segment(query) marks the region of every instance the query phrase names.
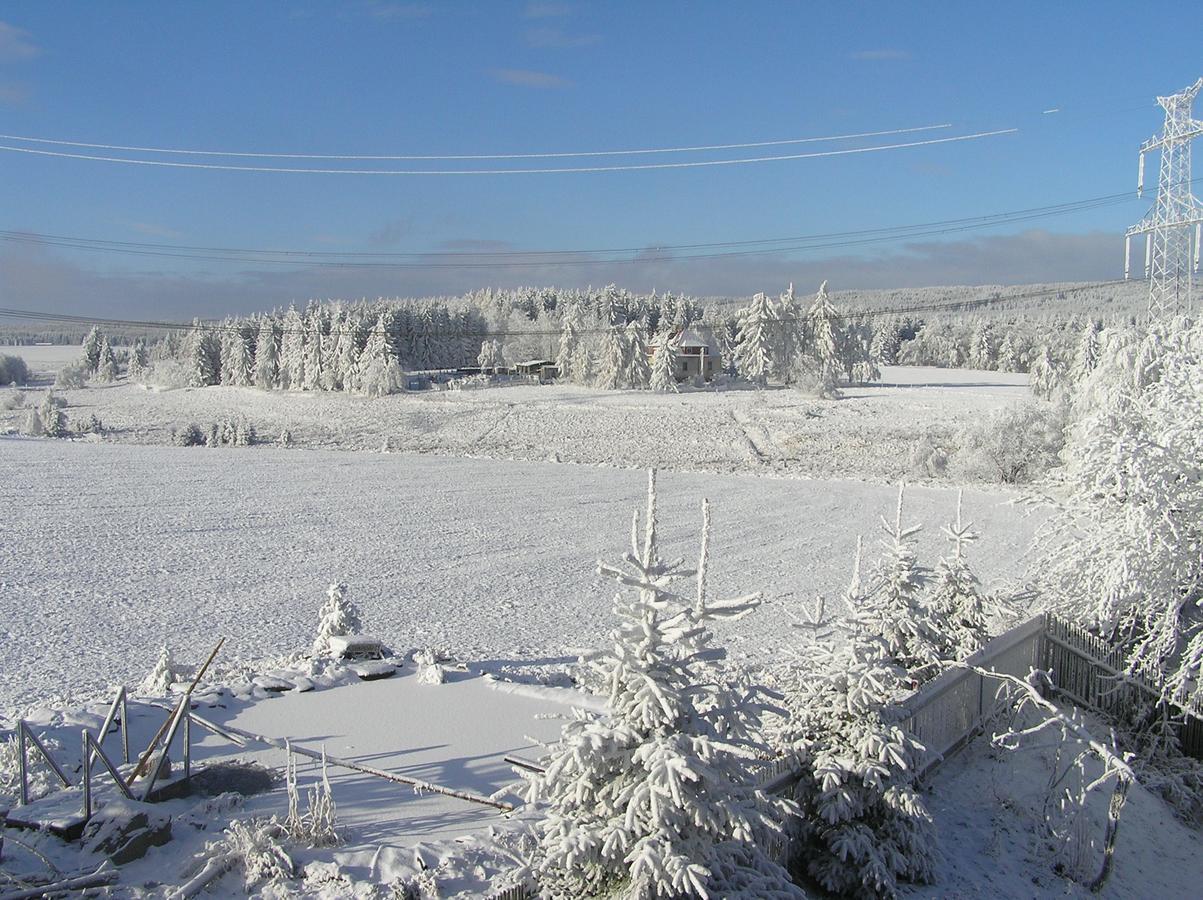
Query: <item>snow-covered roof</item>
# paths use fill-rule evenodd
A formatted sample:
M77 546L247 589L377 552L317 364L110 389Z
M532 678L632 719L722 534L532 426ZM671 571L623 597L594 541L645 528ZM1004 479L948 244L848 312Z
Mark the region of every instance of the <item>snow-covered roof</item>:
M690 329L686 329L681 332L678 339L678 343L680 347L710 347L710 342L702 337L696 332Z
M533 366L554 365L554 361L545 359L532 359L525 361L515 363L516 366Z

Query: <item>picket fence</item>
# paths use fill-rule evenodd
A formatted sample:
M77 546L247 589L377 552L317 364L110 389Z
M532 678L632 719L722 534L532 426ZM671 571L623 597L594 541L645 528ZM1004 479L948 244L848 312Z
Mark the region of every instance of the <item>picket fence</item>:
M1124 664L1121 652L1096 635L1051 613L1040 614L995 638L965 661L972 668L949 668L902 702L902 724L926 749L923 773L928 773L982 730L984 722L994 710L998 690L1006 681L974 670L979 669L1025 679L1034 668L1048 672L1056 692L1077 705L1123 717L1138 715L1158 701L1161 692L1142 678L1120 677ZM1203 760L1203 705L1196 702L1189 709L1176 711L1182 719L1177 731L1183 753ZM789 790L801 774L794 760L782 757L767 768L761 783L766 793L783 793ZM527 900L538 895L525 888L512 888L490 896L489 900ZM771 850L784 857L788 848L784 841Z

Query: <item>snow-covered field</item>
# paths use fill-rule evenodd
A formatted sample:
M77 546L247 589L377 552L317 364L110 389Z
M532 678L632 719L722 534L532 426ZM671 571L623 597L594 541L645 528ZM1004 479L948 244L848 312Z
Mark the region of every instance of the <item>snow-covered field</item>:
M545 460L711 472L765 472L824 477L853 477L892 482L908 475L910 453L921 436L949 435L1007 403L1030 397L1026 375L965 370L896 367L884 370L882 384L847 389L839 402L816 400L790 390L694 392L667 396L643 391L604 392L570 385L519 385L460 391L427 391L370 399L338 393L265 392L254 388L214 387L157 391L126 382L63 392L72 421L96 414L110 431L108 439L125 443L169 443L171 430L194 422L204 428L218 420L243 417L269 442L286 429L298 445L335 449L382 449L506 459ZM0 412L0 430L20 428L24 412Z
M165 642L187 661L197 661L220 635L229 637L222 661L245 660L304 649L311 640L325 588L332 580L347 580L370 629L400 648L438 645L481 660L567 659L576 648L598 646L611 627L610 592L592 573L597 559L615 560L627 544L632 509L643 502L643 472L600 467L394 454L302 450L152 447L0 437L0 504L4 517L0 636L0 710L8 712L61 695L85 693L141 679ZM879 514L891 512L896 492L890 485L848 481L668 473L661 480L662 519L669 552L695 556L700 498L714 501L713 584L717 592L765 591L768 608L724 632L734 652L765 659L779 655L795 640L788 625L800 601L838 592L846 582L857 534L874 544ZM973 558L987 583L1018 574L1035 524L1001 491L966 491L966 511L986 536ZM939 527L955 510L955 490L914 487L908 491L910 514L927 525L922 541L930 564L940 549Z
M0 345L0 355L16 356L25 360L31 374L39 381L53 380L54 375L64 366L80 358L82 349L77 345Z

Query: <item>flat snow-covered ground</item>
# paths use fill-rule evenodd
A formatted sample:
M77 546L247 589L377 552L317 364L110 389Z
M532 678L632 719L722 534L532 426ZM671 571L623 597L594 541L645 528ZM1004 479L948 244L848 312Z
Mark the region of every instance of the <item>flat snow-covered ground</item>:
M229 638L220 662L228 664L307 648L328 583L345 579L364 613L366 627L397 647L444 646L462 656L494 660L562 658L606 640L613 589L593 573L598 558L616 562L629 541L631 511L644 502L645 476L641 471L590 466L343 451L160 447L0 437L0 507L5 522L0 557L0 712L136 682L150 669L162 644L170 644L184 662L197 662L220 635ZM892 514L896 488L867 482L665 472L661 477L661 523L669 554L696 558L700 499L707 495L714 504L711 583L715 595L764 591L767 608L721 632L734 653L767 660L785 652L798 634L788 627L800 601L837 594L847 582L857 534L865 535L870 559L876 554L879 514ZM985 535L971 557L987 584L1018 573L1035 524L1000 491L968 490L965 511ZM926 523L920 546L929 565L941 548L939 528L955 511L955 489L909 488L908 517Z
M911 451L923 435L948 436L1007 403L1030 397L1026 375L953 369L887 367L881 384L847 388L841 401L817 400L791 390L736 390L657 394L645 391L601 391L569 385L513 385L461 391L425 391L371 399L338 393L266 392L251 388L215 387L158 391L124 381L62 392L71 421L97 415L110 431L107 439L124 443L167 444L172 430L193 422L204 428L218 420L242 417L257 429L262 440L273 441L287 428L297 445L334 449L381 449L505 459L544 460L712 472L754 472L893 480L907 476ZM20 428L24 411L0 412L0 430Z

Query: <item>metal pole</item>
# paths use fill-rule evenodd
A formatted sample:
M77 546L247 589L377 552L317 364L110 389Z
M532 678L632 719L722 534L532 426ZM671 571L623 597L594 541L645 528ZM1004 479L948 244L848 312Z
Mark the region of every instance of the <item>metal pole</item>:
M1128 280L1130 276L1131 235L1126 235L1125 240L1124 269L1124 279Z
M128 701L126 692L124 687L122 687L120 696L121 702L121 726L123 758L125 764L129 764L130 760L129 745L129 728Z
M18 738L20 789L20 802L22 806L28 805L29 801L28 790L27 765L26 753L27 755L25 724L23 720L18 722Z
M184 718L183 755L183 768L185 780L190 779L190 756L191 734L191 717L190 712L185 711Z
M85 824L90 818L92 809L91 782L91 749L88 732L85 728L82 733L82 747L83 773L82 777L83 797L83 815Z

